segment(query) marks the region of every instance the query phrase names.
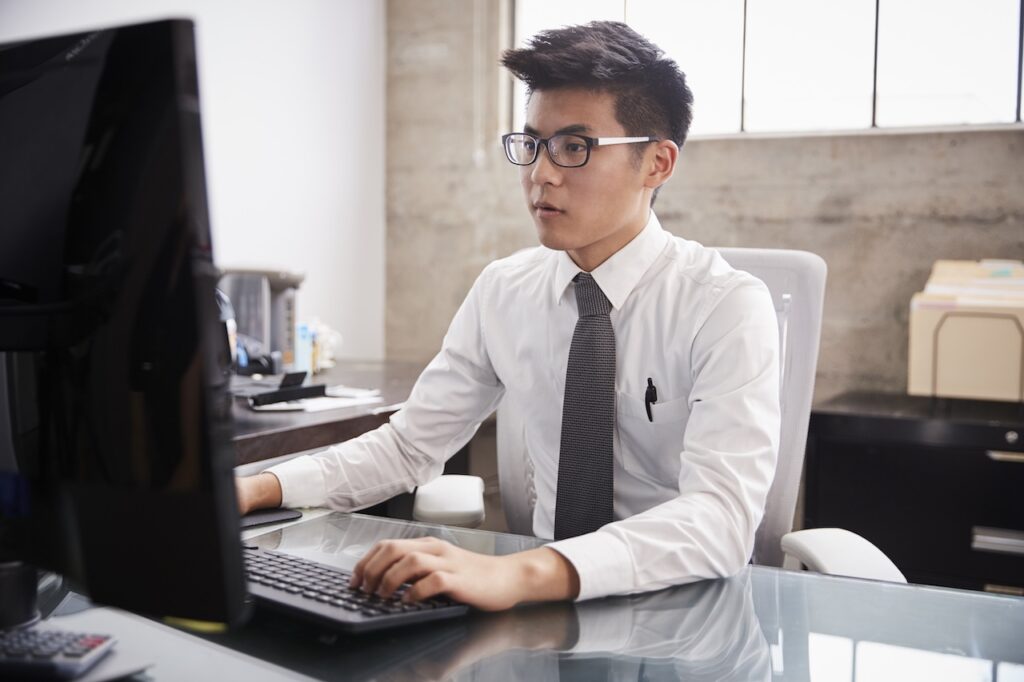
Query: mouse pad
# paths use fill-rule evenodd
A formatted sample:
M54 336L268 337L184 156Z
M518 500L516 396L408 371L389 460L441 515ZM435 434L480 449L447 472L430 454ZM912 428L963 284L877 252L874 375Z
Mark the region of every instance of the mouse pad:
M241 528L248 528L275 523L289 521L301 518L302 514L300 511L289 509L266 509L250 512L241 518Z

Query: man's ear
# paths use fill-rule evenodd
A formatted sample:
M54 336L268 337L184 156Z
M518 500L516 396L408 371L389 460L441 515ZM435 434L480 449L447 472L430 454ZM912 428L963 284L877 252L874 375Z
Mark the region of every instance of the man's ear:
M652 189L659 187L668 181L673 175L679 155L679 147L673 140L661 140L654 145L653 155L649 152L644 185Z

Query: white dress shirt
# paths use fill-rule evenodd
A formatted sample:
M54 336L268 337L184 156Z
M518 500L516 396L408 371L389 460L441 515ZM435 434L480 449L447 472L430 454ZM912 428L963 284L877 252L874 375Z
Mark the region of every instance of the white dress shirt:
M614 521L596 532L548 544L572 562L580 578L580 599L646 590L737 573L748 561L774 472L780 433L778 327L770 295L762 281L730 267L715 251L665 232L652 212L645 230L591 273L613 306L610 315L616 338L616 427L614 437ZM303 457L269 468L281 481L284 506L327 505L343 511L360 509L435 479L445 461L467 443L482 422L499 404L525 426L523 438L536 493L532 528L538 537L553 538L563 395L569 348L578 315L572 279L580 270L566 253L536 246L486 266L453 319L441 349L421 375L404 407L381 428L312 456ZM644 403L648 377L653 380L658 396L649 422Z

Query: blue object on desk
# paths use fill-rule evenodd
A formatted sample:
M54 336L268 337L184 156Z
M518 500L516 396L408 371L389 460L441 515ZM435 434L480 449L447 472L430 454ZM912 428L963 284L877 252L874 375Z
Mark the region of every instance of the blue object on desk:
M296 330L295 354L294 365L294 371L312 372L313 338L313 333L307 324L299 324Z

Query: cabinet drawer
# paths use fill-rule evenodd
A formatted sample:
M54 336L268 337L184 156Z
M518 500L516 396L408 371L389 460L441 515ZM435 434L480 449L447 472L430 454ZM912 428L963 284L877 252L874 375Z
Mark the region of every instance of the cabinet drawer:
M868 443L825 437L817 432L809 444L805 509L807 527L841 527L865 536L886 553L911 581L979 588L989 584L1024 587L1024 454L1013 450L991 451L979 448L916 446L905 443Z

